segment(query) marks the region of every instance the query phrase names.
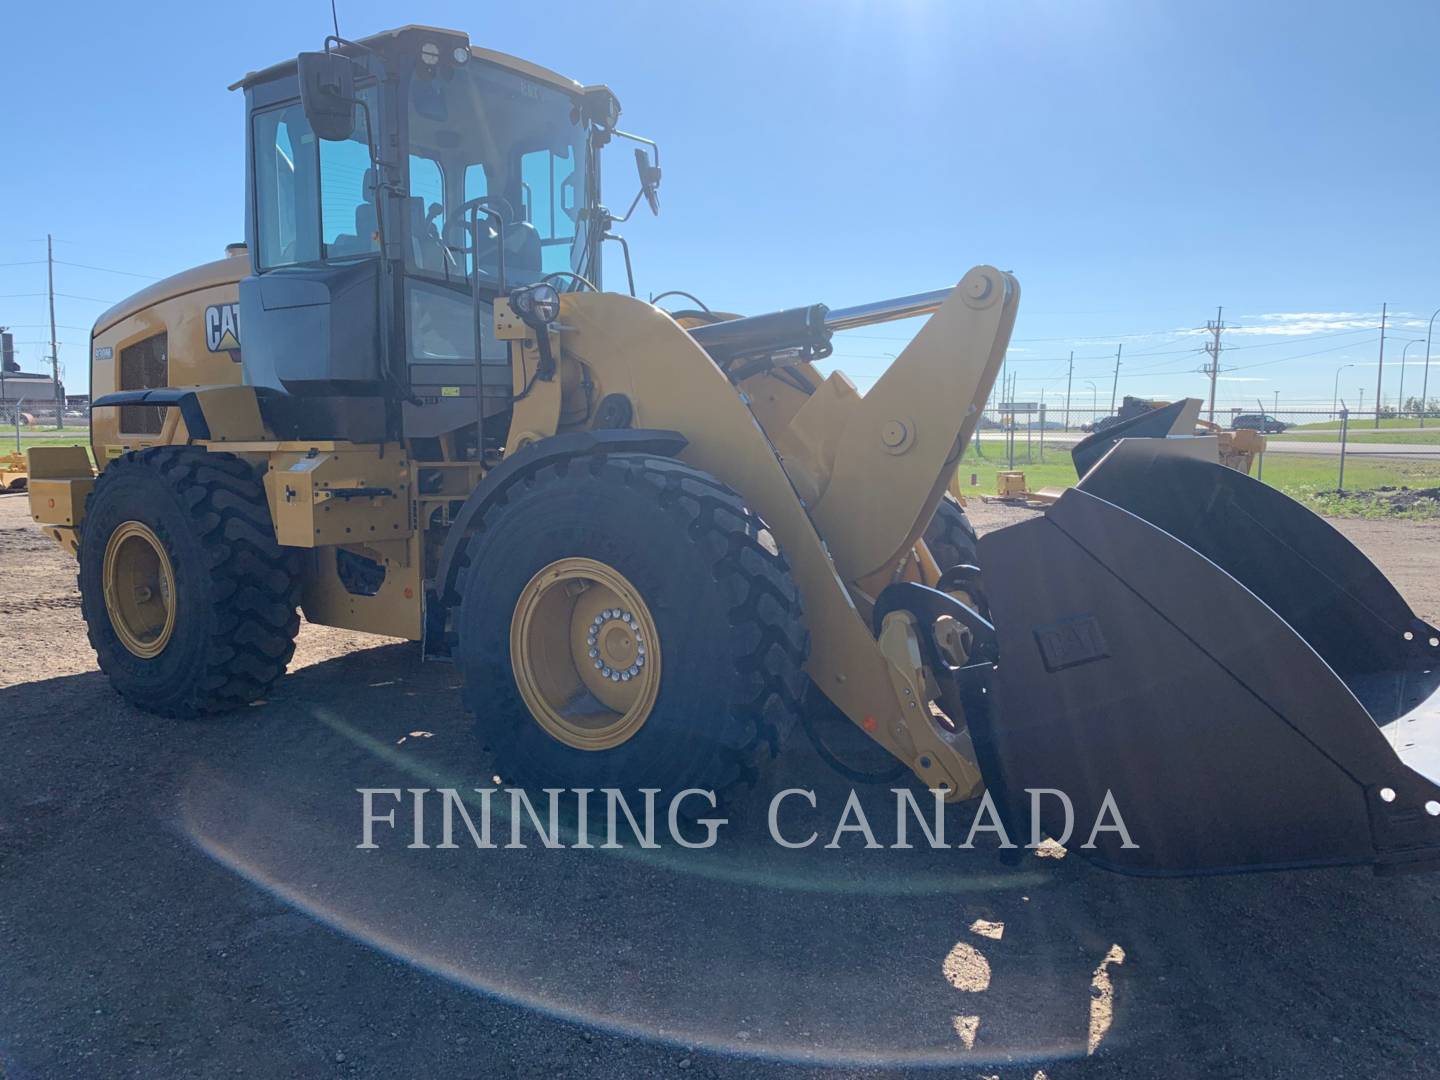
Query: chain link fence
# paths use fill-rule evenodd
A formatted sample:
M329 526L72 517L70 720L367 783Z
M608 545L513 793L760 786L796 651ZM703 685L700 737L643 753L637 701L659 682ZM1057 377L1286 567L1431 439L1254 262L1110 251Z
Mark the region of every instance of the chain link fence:
M68 429L88 427L88 414L84 408L71 407L57 408L57 403L52 400L31 401L20 399L0 402L0 431L12 434L17 427L24 433L36 433L61 427Z
M1395 451L1415 456L1423 449L1440 451L1440 399L1432 400L1424 410L1414 398L1405 411L1389 405L1377 410L1346 409L1345 403L1285 402L1277 399L1265 404L1225 403L1214 408L1214 424L1225 430L1247 428L1271 436L1291 436L1283 442L1315 442L1315 453L1335 455L1337 443L1378 440L1414 446L1397 446ZM1007 469L1067 459L1070 449L1089 434L1168 403L1128 397L1115 412L1091 404L1086 407L1056 405L1043 402L1001 402L985 407L973 438L964 459ZM1343 487L1345 445L1339 446L1339 473ZM1210 415L1208 407L1199 412L1202 422Z
M1068 410L1061 404L1030 402L989 404L982 412L978 428L981 433L998 434L1013 430L1035 434L1082 436L1095 430L1096 426L1137 415L1152 403L1139 403L1132 409L1122 406L1113 412L1103 407L1072 405ZM1338 426L1343 403L1334 409L1307 403L1266 402L1263 411L1258 401L1247 405L1216 405L1213 422L1224 429L1247 427L1271 432L1296 427ZM1417 402L1404 411L1388 405L1379 410L1349 408L1348 414L1351 425L1382 420L1384 427L1394 428L1404 421L1418 429L1434 427L1440 432L1440 399L1436 399L1422 411ZM1206 420L1210 415L1208 408L1202 407L1199 418Z

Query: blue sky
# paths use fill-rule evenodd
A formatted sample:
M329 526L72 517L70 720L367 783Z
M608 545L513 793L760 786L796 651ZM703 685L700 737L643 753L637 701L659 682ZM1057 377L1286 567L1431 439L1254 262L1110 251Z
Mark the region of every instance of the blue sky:
M1021 399L1063 400L1067 353L1075 349L1075 401L1107 403L1116 343L1125 343L1119 391L1161 397L1203 393L1199 328L1223 303L1228 324L1221 401L1329 401L1339 364L1342 396L1373 402L1380 303L1400 315L1386 353L1386 397L1398 391L1399 354L1440 304L1436 137L1440 3L1354 3L886 0L582 3L560 0L528 8L435 0L339 0L341 31L355 37L407 21L467 29L476 43L530 58L587 83L608 82L624 104L623 126L659 140L664 170L661 217L641 213L627 226L642 294L683 287L717 307L753 312L818 301L840 306L948 285L979 261L1015 271L1025 291L1010 360ZM209 4L12 4L1 69L0 265L0 288L0 322L13 325L27 369L46 354L44 297L43 255L47 230L62 261L159 276L215 257L243 231L243 98L224 87L244 72L319 45L330 24L326 0L255 1L224 13ZM87 327L102 308L146 281L64 264L57 267L60 354L73 387L83 383ZM839 365L865 386L903 344L903 324L857 331L838 343ZM608 203L622 209L633 192L632 168L616 153L607 178ZM1424 343L1410 349L1405 392L1418 391Z

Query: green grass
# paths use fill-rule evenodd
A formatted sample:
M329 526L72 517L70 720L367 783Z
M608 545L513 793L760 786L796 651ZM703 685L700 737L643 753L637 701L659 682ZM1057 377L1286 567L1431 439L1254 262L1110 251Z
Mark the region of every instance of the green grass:
M1383 427L1379 432L1366 425L1352 425L1347 434L1347 443L1414 445L1432 445L1440 448L1440 422L1436 422L1424 431L1386 431ZM1339 429L1322 432L1306 432L1295 434L1270 435L1266 438L1286 442L1339 442Z
M1289 430L1298 432L1311 431L1338 431L1341 425L1339 419L1296 425ZM1386 428L1407 428L1419 426L1419 418L1412 416L1402 418L1396 417L1381 418L1380 427L1382 431ZM1374 420L1373 416L1369 418L1354 419L1350 420L1350 428L1352 432L1362 428L1374 431ZM1426 417L1426 427L1434 425L1440 426L1440 419L1433 417Z
M1266 456L1259 479L1317 512L1336 517L1379 517L1418 520L1440 519L1440 496L1412 500L1405 491L1440 489L1440 461L1347 458L1345 478L1346 496L1337 495L1338 456L1274 454ZM968 447L959 467L963 493L971 497L996 494L996 473L1007 468L1004 456L987 444L983 459ZM1046 487L1069 487L1077 480L1067 452L1047 452L1045 462L1040 464L1037 453L1029 464L1018 453L1014 468L1025 473L1027 486L1031 491ZM972 473L978 483L969 484Z
M1038 446L1032 448L1032 461L1025 460L1023 439L1018 442L1014 470L1025 471L1027 486L1031 491L1044 487L1067 487L1076 483L1077 477L1067 448L1046 448L1044 464L1039 461ZM983 446L984 457L977 455L973 445L967 448L958 470L965 495L996 494L996 472L1008 470L1003 442L986 441ZM971 474L975 475L977 483L974 487L969 484Z
M87 428L68 428L58 431L46 428L30 429L21 428L20 449L21 454L31 447L41 447L79 445L84 446L93 459L93 454L89 445L89 432ZM0 430L0 456L5 456L16 452L16 443L13 428L8 431Z

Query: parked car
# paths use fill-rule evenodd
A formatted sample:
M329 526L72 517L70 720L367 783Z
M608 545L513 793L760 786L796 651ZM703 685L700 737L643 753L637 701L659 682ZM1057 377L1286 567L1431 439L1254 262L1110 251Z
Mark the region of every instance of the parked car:
M1290 425L1279 420L1268 414L1241 414L1234 418L1231 425L1232 430L1240 430L1245 429L1257 431L1263 434L1271 434L1284 432Z

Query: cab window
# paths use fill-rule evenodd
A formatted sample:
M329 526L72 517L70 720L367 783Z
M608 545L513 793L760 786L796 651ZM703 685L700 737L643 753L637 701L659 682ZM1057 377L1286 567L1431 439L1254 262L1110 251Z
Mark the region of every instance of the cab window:
M298 101L255 114L254 123L256 228L260 269L369 255L379 252L374 177L370 162L365 111L357 105L354 130L347 141L323 141L315 138ZM372 86L358 93L374 116L376 93Z
M428 218L432 209L436 210L432 220L437 228L442 227L444 220L444 183L439 163L433 159L411 154L409 161L410 167L409 191L412 197L419 199Z
M541 270L545 273L571 269L572 247L576 234L577 209L579 200L576 188L578 179L574 158L575 146L566 145L563 154L544 149L523 154L520 159L522 187L526 205L523 217L539 232L541 251Z
M320 252L319 234L312 210L318 201L315 161L315 138L298 103L256 114L254 121L256 224L259 264L262 269L316 260Z

